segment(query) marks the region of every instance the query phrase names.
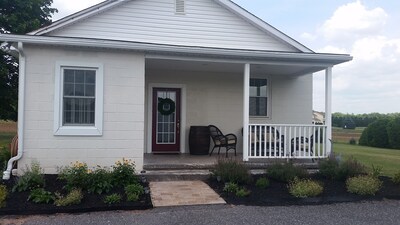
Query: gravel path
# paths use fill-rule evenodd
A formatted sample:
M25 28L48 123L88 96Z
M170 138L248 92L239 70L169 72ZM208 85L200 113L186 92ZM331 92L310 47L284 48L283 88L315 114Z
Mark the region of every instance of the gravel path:
M45 216L13 217L6 217L0 218L0 225L12 224L19 225L49 225L74 224L78 225L85 224L101 225L106 224L152 225L193 224L216 224L220 225L227 224L298 224L322 224L326 225L349 224L375 224L396 225L400 224L400 201L388 200L375 202L347 203L342 204L310 206L268 207L242 206L221 205L181 207L172 207L160 208L144 211L128 211L102 212L82 214L64 214Z

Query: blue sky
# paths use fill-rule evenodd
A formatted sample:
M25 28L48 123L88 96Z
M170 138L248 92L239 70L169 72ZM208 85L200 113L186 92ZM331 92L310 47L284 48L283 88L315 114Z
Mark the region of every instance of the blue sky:
M332 53L342 53L351 54L355 59L351 62L333 68L333 111L347 113L358 113L379 112L383 113L400 112L400 1L396 0L291 0L233 0L239 5L281 31L317 52ZM102 1L103 0L54 0L53 6L59 9L60 13L54 17L56 19L77 11ZM324 74L314 74L314 109L324 111Z

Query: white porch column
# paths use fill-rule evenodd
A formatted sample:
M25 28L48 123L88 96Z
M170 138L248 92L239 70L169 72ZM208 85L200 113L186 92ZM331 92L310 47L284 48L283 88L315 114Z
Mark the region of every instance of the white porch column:
M327 154L330 155L332 150L332 142L331 144L332 136L332 67L328 67L325 71L325 125L327 126L326 141L327 150L326 151Z
M243 91L244 89L243 98L243 161L247 161L249 160L248 149L248 140L249 120L249 95L250 75L250 64L248 63L244 65L244 70Z

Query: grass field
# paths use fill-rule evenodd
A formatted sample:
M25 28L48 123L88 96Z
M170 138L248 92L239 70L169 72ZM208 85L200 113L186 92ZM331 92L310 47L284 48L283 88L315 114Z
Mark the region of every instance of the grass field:
M334 143L333 146L335 154L340 155L345 159L352 156L361 162L365 165L370 168L374 165L375 166L383 166L382 174L388 176L393 176L395 173L400 171L400 150L394 150L379 148L367 147L363 146L346 144L342 143Z
M350 139L354 138L356 140L357 144L362 133L365 128L363 127L358 127L355 129L346 129L335 127L333 127L332 132L332 137L334 142L337 143L349 143Z

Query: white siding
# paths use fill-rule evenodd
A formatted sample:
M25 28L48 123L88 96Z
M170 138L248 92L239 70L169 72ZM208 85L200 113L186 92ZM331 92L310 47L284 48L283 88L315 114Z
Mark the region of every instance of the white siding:
M144 56L139 54L89 50L37 47L25 46L25 52L27 57L26 92L26 101L25 114L26 118L25 131L25 152L22 159L18 164L21 170L33 160L38 160L47 173L56 173L58 167L67 165L78 160L92 166L110 166L123 157L134 160L139 171L143 164L144 122ZM53 115L54 105L55 69L56 61L81 61L91 63L101 63L104 67L104 110L103 137L54 136L53 129L54 120Z
M175 45L241 49L299 52L295 48L285 43L281 42L266 32L262 31L216 3L212 0L186 0L184 14L179 14L175 13L175 0L135 0L122 4L101 14L93 16L85 20L62 29L51 32L48 35L107 39L132 41Z

